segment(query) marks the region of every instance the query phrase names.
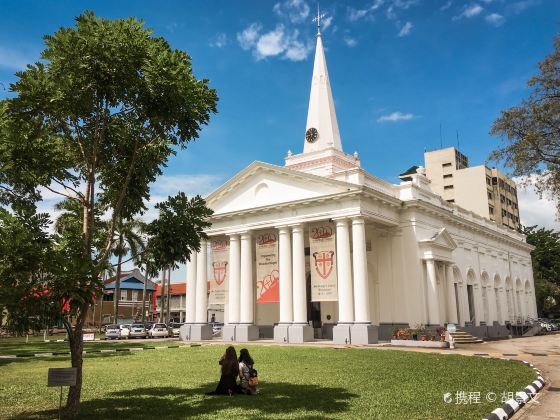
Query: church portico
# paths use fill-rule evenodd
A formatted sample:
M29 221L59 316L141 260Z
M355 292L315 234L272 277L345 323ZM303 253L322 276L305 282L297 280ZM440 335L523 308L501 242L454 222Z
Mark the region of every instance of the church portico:
M211 226L207 231L209 248L204 241L199 252L192 255L187 270L187 321L182 338L189 340L211 338L207 327L206 308L209 303L224 305L225 321L223 341L243 342L266 338L281 343L300 343L322 339L344 344L366 344L390 339L393 328L423 325L434 327L451 323L474 329L482 336L503 335L507 322L523 322L536 314L530 256L531 246L527 245L523 236L446 201L432 192L429 180L421 168L414 173L407 172L398 186L382 180L363 170L358 153L348 154L343 151L321 37L319 30L302 154L287 153L284 166L253 162L209 195L205 200L214 213L210 218Z

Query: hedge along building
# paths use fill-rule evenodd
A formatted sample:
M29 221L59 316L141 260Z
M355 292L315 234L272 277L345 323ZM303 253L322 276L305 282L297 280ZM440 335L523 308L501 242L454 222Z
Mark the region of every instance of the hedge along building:
M338 343L372 343L389 337L393 328L401 326L459 324L477 335L507 335L506 323L537 316L530 254L532 247L525 242L524 236L447 202L430 190L430 182L421 169L404 177L399 185L388 183L362 170L357 152L349 155L343 151L319 27L317 41L303 153L286 155L284 167L255 161L208 196L207 203L214 211L208 231L210 245L203 242L200 253L192 255L187 270L187 289L195 292L187 295L186 322L181 336L189 341L211 338L211 330L207 324L207 266L211 265L212 278L210 298L224 303L225 323L223 340L241 342L272 336L279 342L305 342L317 337L331 338Z

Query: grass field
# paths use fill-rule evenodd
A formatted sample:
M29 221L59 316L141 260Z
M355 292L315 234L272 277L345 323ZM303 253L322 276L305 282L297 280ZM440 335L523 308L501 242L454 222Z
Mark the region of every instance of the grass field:
M340 349L276 346L250 346L260 377L260 396L209 397L203 393L213 390L219 377L218 360L226 347L219 345L86 356L84 363L84 382L81 415L83 419L109 419L185 418L196 415L205 418L280 418L471 419L479 419L499 405L501 392L518 391L535 379L533 370L515 362L480 358L370 349ZM0 360L0 418L56 418L59 388L46 388L47 368L69 366L68 358L57 357L45 359ZM481 392L481 402L464 405L443 403L443 393L456 391ZM490 403L483 397L490 391L497 394L498 401Z

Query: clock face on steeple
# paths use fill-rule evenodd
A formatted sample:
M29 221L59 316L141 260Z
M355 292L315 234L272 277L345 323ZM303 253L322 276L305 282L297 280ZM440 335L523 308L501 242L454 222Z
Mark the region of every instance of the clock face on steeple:
M319 134L317 129L312 127L307 130L305 135L306 141L310 143L314 143L319 138Z

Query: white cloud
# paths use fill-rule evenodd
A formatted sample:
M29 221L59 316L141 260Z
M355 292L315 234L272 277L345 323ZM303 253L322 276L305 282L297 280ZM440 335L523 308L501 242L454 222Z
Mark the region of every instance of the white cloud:
M504 24L505 20L504 16L501 15L497 13L493 13L486 16L485 19L488 23L497 27L498 27Z
M12 70L16 70L25 69L27 64L34 62L35 60L27 58L21 51L11 49L0 46L0 68L4 68Z
M523 12L527 9L540 3L540 0L521 0L523 1L511 2L508 5L507 10L515 14L518 14Z
M228 41L227 35L224 33L219 33L214 36L214 37L210 42L210 46L214 47L221 48L225 47L227 45Z
M394 122L411 120L412 119L416 116L411 113L402 113L398 111L397 112L390 113L392 114L382 116L377 119L377 122Z
M372 4L364 9L356 9L351 7L347 8L348 18L351 22L357 21L367 16L372 12L380 8L384 4L384 0L374 0Z
M331 26L333 18L332 16L327 16L321 20L321 28L324 30L328 29Z
M254 47L259 37L260 32L263 26L257 23L253 23L250 25L241 32L237 34L237 39L242 49L248 50Z
M347 46L349 47L353 47L357 45L357 40L348 35L345 35L343 39Z
M288 30L283 23L278 24L275 29L265 33L260 32L262 28L260 24L254 23L237 35L237 39L241 47L246 50L252 49L254 57L258 60L276 56L293 61L300 61L306 58L312 50L313 46L312 42L301 40L299 32L297 29Z
M280 17L288 19L292 23L300 23L306 20L309 15L310 9L306 1L302 0L286 0L286 1L277 3L274 5L273 10Z
M519 186L518 189L519 215L520 214L521 223L526 226L531 226L536 225L550 229L560 230L560 223L556 218L556 206L554 202L545 197L540 198L533 186L529 185L523 187ZM520 182L520 178L513 178L518 183Z
M265 58L269 56L275 56L280 54L285 51L286 47L285 43L285 39L284 26L280 24L274 30L267 33L261 36L258 40L256 44L256 54L258 59Z
M465 7L465 8L462 13L457 16L453 17L453 20L458 20L462 18L471 18L476 16L480 14L484 9L483 7L475 3L476 4L472 4L469 6Z
M398 37L403 37L408 35L412 29L413 28L413 24L410 22L406 22L402 27L398 34Z
M444 11L450 8L452 4L452 0L450 0L442 6L440 7L440 11Z

